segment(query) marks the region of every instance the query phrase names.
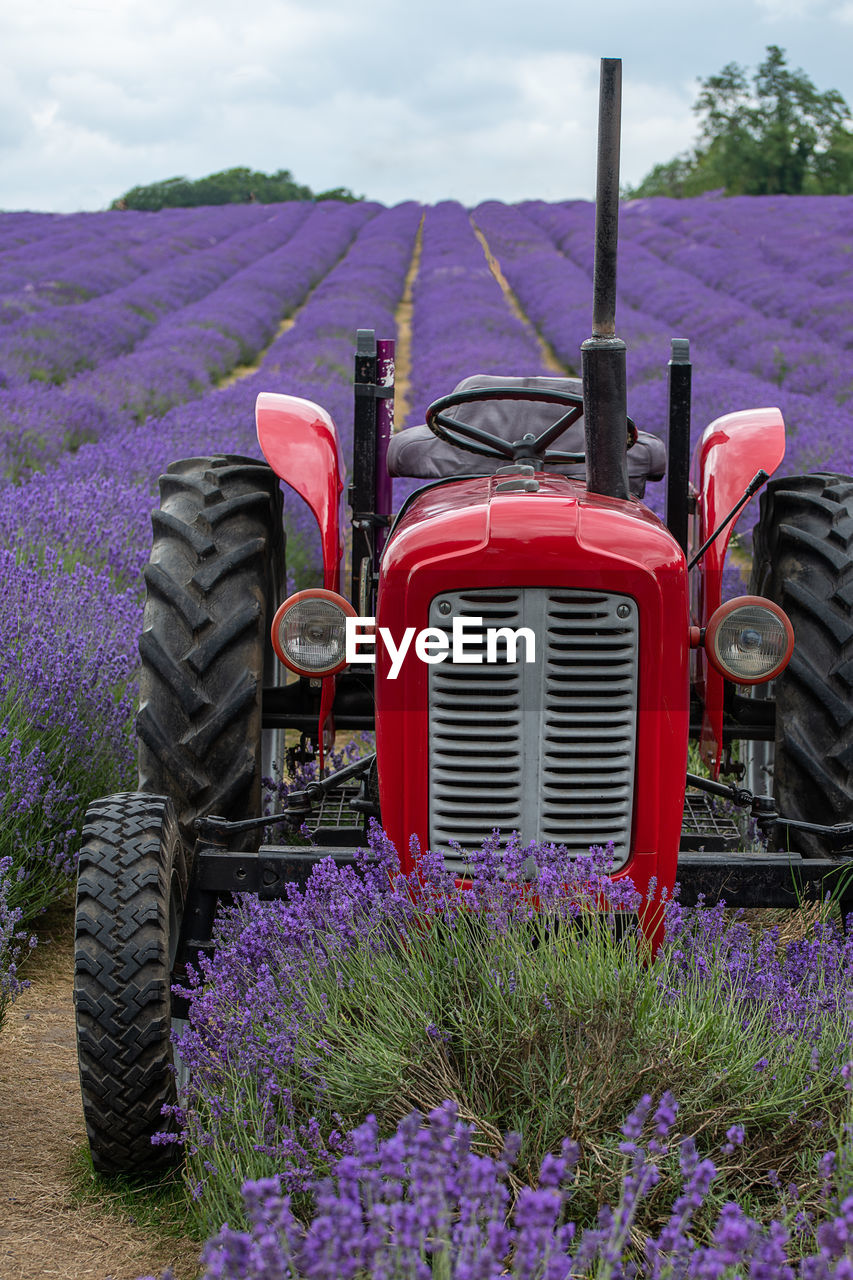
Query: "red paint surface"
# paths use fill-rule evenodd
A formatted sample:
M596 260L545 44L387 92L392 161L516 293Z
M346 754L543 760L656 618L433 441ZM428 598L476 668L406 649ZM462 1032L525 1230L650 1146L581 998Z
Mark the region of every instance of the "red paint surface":
M476 478L441 486L416 499L394 533L382 559L376 625L388 627L398 641L405 626L426 628L431 600L438 593L489 586L583 588L626 593L635 599L640 615L638 731L631 858L615 879L628 874L644 894L652 877L670 890L675 880L684 799L689 709L688 655L689 611L685 557L665 526L640 503L590 495L579 481L541 474L538 494L495 493L500 477ZM379 645L376 669L377 746L383 825L399 850L404 871L413 868L407 842L414 833L424 849L429 845L428 814L427 666L410 650L396 680L387 679L391 660Z
M695 527L694 551L698 549L742 496L749 482L761 468L772 476L785 454L785 426L779 408L760 408L732 413L717 419L706 428L694 452L692 468L693 481L698 493ZM711 667L702 649L697 672L699 688L705 707L700 745L703 760L717 776L722 758L723 698L725 683L723 677ZM705 554L697 569L693 601L694 621L704 627L721 602L723 569L726 551L735 521L720 534Z
M312 510L320 529L324 571L324 588L338 592L340 585L340 565L343 549L341 533L340 498L343 491L344 470L336 428L331 417L324 409L310 401L287 395L264 392L259 395L256 404L257 437L264 456L277 475L300 495Z

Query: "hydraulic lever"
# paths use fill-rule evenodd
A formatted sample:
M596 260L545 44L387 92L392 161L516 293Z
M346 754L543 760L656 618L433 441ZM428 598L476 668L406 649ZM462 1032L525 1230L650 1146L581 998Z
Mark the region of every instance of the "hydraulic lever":
M772 796L757 796L748 789L732 784L723 783L687 772L687 784L705 792L728 800L738 808L748 808L762 834L777 843L780 831L796 830L809 833L825 840L831 851L853 857L853 823L841 823L830 825L812 823L782 816L777 810Z

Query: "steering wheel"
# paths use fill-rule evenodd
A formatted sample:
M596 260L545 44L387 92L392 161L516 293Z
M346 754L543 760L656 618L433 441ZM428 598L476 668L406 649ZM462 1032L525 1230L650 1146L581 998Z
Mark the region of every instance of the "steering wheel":
M549 451L548 446L583 416L583 397L575 393L558 390L501 385L454 392L433 402L426 411L426 425L438 438L455 447L483 456L504 461L526 461L565 465L584 463L584 452ZM469 403L489 400L508 400L545 403L569 407L567 411L538 436L528 433L512 442L467 423L446 417L448 409ZM632 420L628 419L628 448L637 441L637 432Z

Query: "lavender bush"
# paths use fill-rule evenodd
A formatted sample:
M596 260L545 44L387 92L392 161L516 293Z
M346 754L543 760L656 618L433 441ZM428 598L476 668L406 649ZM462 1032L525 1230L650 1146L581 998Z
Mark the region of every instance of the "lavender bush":
M223 919L216 956L193 979L190 1024L178 1046L193 1075L191 1097L178 1117L199 1216L208 1228L241 1221L243 1180L276 1176L301 1207L315 1178L353 1148L347 1134L371 1112L387 1137L414 1107L426 1114L450 1098L473 1129L472 1150L497 1159L506 1131L521 1133L512 1186L535 1188L543 1160L569 1136L579 1145L572 1208L578 1222L592 1227L600 1203L617 1204L623 1171L618 1124L653 1082L665 1079L682 1102L683 1137L694 1139L703 1158L727 1148L695 1226L706 1231L730 1199L761 1220L783 1210L788 1183L796 1182L802 1211L818 1211L824 1180L814 1151L845 1115L846 1095L841 1070L850 1052L849 986L853 972L853 942L826 922L809 941L780 949L772 932L756 942L742 923L725 921L721 910L690 912L666 903L666 939L653 965L625 915L641 906L632 886L607 880L605 853L575 861L553 846L510 847L502 877L494 840L475 856L474 890L457 892L435 856L421 858L419 878L393 877L397 857L377 830L359 872L320 865L307 889L287 902L263 905L249 898ZM637 1231L659 1231L680 1187L678 1158L661 1159L659 1181L637 1209ZM520 868L532 856L538 867L536 908L520 887ZM735 1125L750 1139L744 1147L726 1137ZM587 910L605 900L609 912Z
M28 918L67 887L75 866L75 834L89 797L132 785L134 773L131 727L135 701L135 658L131 656L140 623L140 607L135 593L116 594L107 574L78 564L63 572L54 554L46 551L41 562L17 563L11 551L0 551L0 836L0 857L10 858L15 874L7 897ZM103 614L105 600L111 612Z
M11 856L0 857L0 1030L10 1004L28 984L28 980L21 980L18 976L18 968L22 957L36 946L36 938L27 934L23 927L23 912L21 907L12 905L13 890L18 877Z
M426 1280L436 1276L448 1280L579 1280L583 1277L659 1280L734 1280L745 1275L770 1280L820 1280L853 1276L853 1201L845 1176L838 1177L834 1151L823 1158L820 1221L793 1202L787 1213L763 1226L736 1203L726 1203L717 1215L704 1244L695 1226L729 1152L743 1143L743 1128L733 1125L716 1160L701 1157L692 1138L675 1139L679 1105L668 1090L654 1107L652 1096L645 1094L621 1127L622 1176L618 1202L600 1207L594 1224L585 1225L572 1218L579 1152L577 1144L566 1139L559 1154L544 1157L534 1187L522 1189L510 1211L519 1134L506 1135L499 1156L481 1156L473 1148L474 1129L460 1120L457 1107L449 1100L424 1117L416 1110L403 1119L392 1136L382 1139L373 1115L350 1135L350 1153L335 1160L331 1175L312 1183L312 1211L306 1223L300 1220L278 1177L246 1182L242 1192L249 1229L241 1232L225 1224L203 1251L204 1280ZM638 1240L635 1225L646 1201L660 1183L665 1162L678 1162L677 1192L658 1231Z

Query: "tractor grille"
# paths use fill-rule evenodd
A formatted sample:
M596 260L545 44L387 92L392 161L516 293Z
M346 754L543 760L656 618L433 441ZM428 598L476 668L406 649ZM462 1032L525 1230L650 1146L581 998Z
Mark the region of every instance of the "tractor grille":
M634 600L624 595L575 589L524 588L520 589L477 589L439 594L431 603L429 625L452 635L453 617L482 617L484 631L492 627L529 628L535 637L535 661L527 664L523 639L512 663L503 641L497 643L497 661L486 664L486 644L466 639L466 652L483 656L483 665L456 664L449 659L429 667L430 799L430 846L445 853L446 866L460 874L467 860L449 846L452 839L466 849L476 848L498 826L504 839L517 830L524 845L533 839L565 845L574 853L586 853L591 844L615 843L615 867L628 859L632 819L638 670L638 612Z

